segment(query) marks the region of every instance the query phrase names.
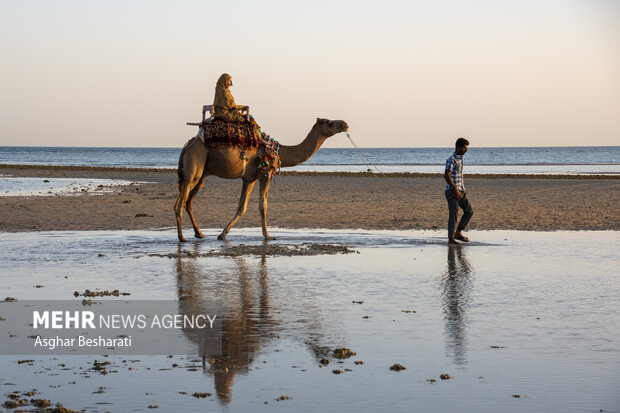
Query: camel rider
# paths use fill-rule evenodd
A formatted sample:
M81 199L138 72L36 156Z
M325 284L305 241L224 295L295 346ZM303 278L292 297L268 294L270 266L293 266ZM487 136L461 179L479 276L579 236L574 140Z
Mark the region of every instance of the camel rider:
M229 122L245 122L246 120L240 112L243 109L247 109L247 106L236 105L235 101L229 89L229 87L233 85L231 75L225 73L220 76L215 89L215 96L213 105L214 109L214 118L223 120Z

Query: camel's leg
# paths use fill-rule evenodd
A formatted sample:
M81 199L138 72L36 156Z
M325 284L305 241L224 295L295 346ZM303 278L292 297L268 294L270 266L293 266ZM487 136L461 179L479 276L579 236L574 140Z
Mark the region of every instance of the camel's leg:
M201 181L203 177L205 165L208 153L206 146L197 138L193 138L184 146L179 157L179 161L177 171L179 178L179 196L174 207L177 223L178 237L180 241L185 241L182 232L182 209L186 207L188 200L192 198L195 194L190 197L190 194ZM191 211L191 200L188 212L195 228L196 228L193 215ZM196 192L201 189L197 187Z
M179 241L184 242L186 241L183 236L182 229L182 210L185 205L190 193L190 184L186 181L184 181L179 184L179 196L175 204L174 208L176 217L178 236Z
M200 179L200 180L189 193L188 199L185 204L186 209L190 218L195 234L195 238L205 238L200 229L197 224L193 214L192 205L193 200L198 192L203 186L205 177Z
M245 214L247 207L247 205L251 192L256 181L243 181L243 185L237 211L235 215L228 225L224 228L222 232L218 237L219 240L224 240L231 229L241 216Z
M265 240L275 240L275 238L270 236L267 229L267 220L268 194L269 187L271 179L271 175L268 178L260 180L260 198L259 209L261 214L262 222L262 232Z

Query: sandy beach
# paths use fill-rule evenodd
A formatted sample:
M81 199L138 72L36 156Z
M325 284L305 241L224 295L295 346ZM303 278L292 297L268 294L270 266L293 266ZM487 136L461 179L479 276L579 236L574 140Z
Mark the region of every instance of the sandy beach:
M270 191L268 219L269 226L282 228L441 229L446 227L447 208L443 192L445 183L440 175L402 174L384 175L333 173L305 173L285 172L273 179ZM31 166L5 166L0 166L0 174L4 176L50 178L100 178L147 182L118 188L108 193L87 192L71 196L0 196L3 211L0 220L0 231L13 232L27 231L148 229L173 227L175 222L172 208L177 196L176 172L171 170ZM620 216L616 209L620 199L620 179L616 177L588 176L514 176L466 175L466 187L475 212L469 229L492 230L500 229L546 231L561 230L620 230ZM221 228L231 219L237 206L242 182L209 177L194 203L195 214L201 228ZM237 224L238 228L260 226L257 186L249 202L247 213ZM184 228L190 228L189 220L184 213Z

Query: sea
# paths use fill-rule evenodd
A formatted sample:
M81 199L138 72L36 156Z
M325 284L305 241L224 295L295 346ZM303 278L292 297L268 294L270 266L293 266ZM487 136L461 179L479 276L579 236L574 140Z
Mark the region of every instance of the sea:
M616 175L620 174L620 146L581 146L579 147L470 147L464 159L466 173L501 174L523 174ZM0 146L0 164L28 165L60 165L108 167L158 168L176 168L181 148L76 147L46 147ZM316 154L303 164L286 169L300 171L339 172L364 172L369 170L386 173L442 173L446 160L454 151L450 148L362 148L359 152L354 148L321 148Z

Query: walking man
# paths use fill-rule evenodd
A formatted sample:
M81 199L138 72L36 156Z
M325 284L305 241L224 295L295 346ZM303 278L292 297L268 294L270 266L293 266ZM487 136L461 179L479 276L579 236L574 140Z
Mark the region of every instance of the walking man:
M469 243L469 239L462 234L473 214L473 209L468 200L463 180L463 157L468 149L469 141L464 138L460 138L456 141L454 154L447 160L446 166L444 174L444 178L447 183L445 194L448 204L449 209L448 232L449 244L459 244L457 240ZM459 208L463 209L463 213L455 232L455 227Z

